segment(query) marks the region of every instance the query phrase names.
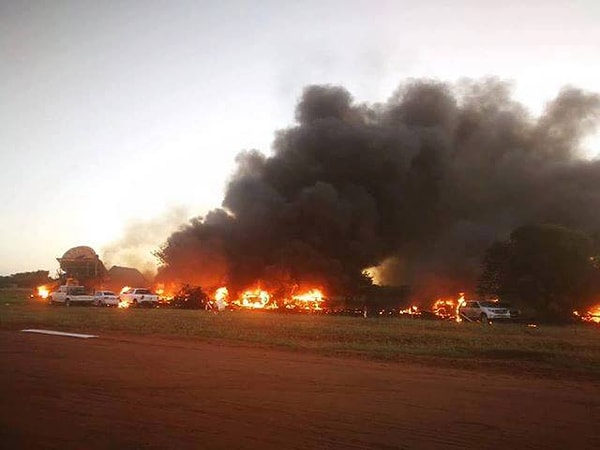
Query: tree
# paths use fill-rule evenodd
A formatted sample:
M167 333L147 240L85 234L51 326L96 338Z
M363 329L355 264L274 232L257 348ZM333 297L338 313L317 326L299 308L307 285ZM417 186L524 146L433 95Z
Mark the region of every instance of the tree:
M52 281L49 277L49 271L43 270L38 270L33 272L26 272L16 273L9 276L4 276L0 277L0 287L10 287L12 286L20 288L34 288L40 285L46 284Z
M186 285L180 289L176 296L172 299L171 305L176 308L187 309L201 309L205 307L209 299L208 295L198 286L192 286Z
M542 318L550 320L565 320L571 317L572 311L590 305L592 296L599 291L598 280L600 276L600 271L595 265L593 241L590 237L580 232L557 225L544 224L523 226L515 230L507 241L496 242L487 250L483 259L483 271L479 281L478 292L481 295L495 296L525 306L533 307Z

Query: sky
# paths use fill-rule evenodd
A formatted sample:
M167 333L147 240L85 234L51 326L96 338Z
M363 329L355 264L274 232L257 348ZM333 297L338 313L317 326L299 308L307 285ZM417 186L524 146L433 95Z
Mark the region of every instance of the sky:
M177 226L220 205L224 189L235 166L235 157L241 150L258 149L268 154L276 131L294 125L294 109L304 87L311 84L336 84L346 86L357 102L384 102L404 80L419 77L455 82L461 79L491 76L512 82L515 97L537 115L565 84L600 93L600 3L595 0L512 1L459 0L383 1L177 1L0 1L0 208L0 275L40 269L57 271L57 258L74 245L91 245L110 268L112 264L152 267L151 250L156 249ZM600 138L595 134L586 143L588 159L600 156Z

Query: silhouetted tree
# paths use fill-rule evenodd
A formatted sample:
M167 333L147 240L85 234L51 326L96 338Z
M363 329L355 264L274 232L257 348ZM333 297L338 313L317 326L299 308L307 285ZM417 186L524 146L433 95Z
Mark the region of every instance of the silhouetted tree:
M41 270L36 270L38 271L17 273L7 276L0 277L0 287L9 287L32 288L49 283L51 280L49 277L49 271Z
M209 299L208 295L203 291L201 287L188 286L184 286L173 299L171 303L173 307L185 309L201 309L205 307Z
M593 241L590 237L580 232L560 226L544 224L524 226L515 230L507 241L494 243L486 252L483 261L483 271L479 281L478 289L479 295L493 295L526 306L532 306L541 317L550 320L567 320L571 315L572 311L589 305L594 294L600 293L598 280L600 275L600 271L595 265Z

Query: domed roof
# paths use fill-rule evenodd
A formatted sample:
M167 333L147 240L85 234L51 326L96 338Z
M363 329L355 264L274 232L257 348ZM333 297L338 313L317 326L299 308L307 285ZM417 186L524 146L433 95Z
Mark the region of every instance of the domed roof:
M98 256L92 248L87 246L78 246L70 249L62 255L62 259L68 259L66 260L77 259L85 259L83 260L92 259L98 259Z

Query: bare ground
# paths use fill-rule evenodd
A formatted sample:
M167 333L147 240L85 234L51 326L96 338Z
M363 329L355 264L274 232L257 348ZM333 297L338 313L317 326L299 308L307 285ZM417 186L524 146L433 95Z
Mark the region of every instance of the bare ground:
M209 343L190 339L108 335L86 340L0 330L0 448L49 448L124 449L128 448L291 449L434 449L438 448L569 449L600 448L600 383L582 380L543 379L396 363L388 364L354 359L323 357L277 350Z

